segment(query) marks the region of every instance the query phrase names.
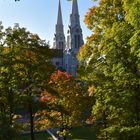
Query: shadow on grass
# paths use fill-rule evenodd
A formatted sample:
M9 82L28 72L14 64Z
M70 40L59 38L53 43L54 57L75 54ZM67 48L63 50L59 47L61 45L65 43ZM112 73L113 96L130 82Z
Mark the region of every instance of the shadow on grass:
M38 140L47 140L51 139L50 135L46 132L42 132L44 133L39 133L35 134L35 139ZM19 136L20 137L16 140L30 140L31 139L29 133L28 135L25 135Z
M71 132L72 132L72 140L96 140L96 137L93 127L89 126L84 126L86 127L81 127L73 128Z
M89 126L84 126L86 127L80 127L72 128L71 130L72 136L71 140L96 140L96 137L93 127ZM46 132L42 132L40 133L36 133L35 135L35 139L38 140L52 140L52 136L51 138L50 135ZM17 140L29 140L31 139L29 133L28 135L24 135L20 136Z

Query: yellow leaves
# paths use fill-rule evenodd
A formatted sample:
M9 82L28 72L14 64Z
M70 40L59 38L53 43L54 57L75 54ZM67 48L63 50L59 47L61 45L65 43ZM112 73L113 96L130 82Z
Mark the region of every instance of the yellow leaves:
M98 34L100 31L99 27L95 27L94 30L94 34Z
M36 40L36 41L40 39L38 35L36 34L32 34L34 35L31 35L32 40Z
M93 47L93 52L94 54L98 52L98 48L97 47Z
M95 87L93 86L89 86L88 90L88 94L89 96L93 96L93 95L95 92Z
M34 117L36 117L43 116L48 114L48 111L46 110L41 110L43 111L38 111L37 114L36 112Z
M9 53L10 52L10 48L9 47L6 47L3 49L3 53Z
M50 116L53 117L57 118L57 119L61 117L61 112L56 111L52 110L50 113Z
M85 45L81 47L78 55L78 59L81 61L82 60L86 57L88 52L88 47L89 47L86 43Z
M35 129L40 130L45 130L51 127L49 121L49 120L44 118L44 119L34 121Z
M125 14L126 18L125 17L126 21L128 21L131 25L135 27L135 29L140 29L140 21L139 23L140 19L139 21L140 17L140 1L138 0L128 0L130 1L126 0L123 0L123 5L125 12L126 10L126 16Z
M56 98L55 96L51 95L51 93L50 93L45 90L41 95L40 100L42 102L54 102Z
M92 115L88 117L86 121L86 124L93 124L95 121L95 119Z
M102 5L106 3L106 0L100 0L100 3L98 4Z
M89 38L88 36L87 41L88 44L92 44L98 40L99 40L99 36L100 38L99 34L94 34L96 33L92 34Z
M92 9L91 7L87 13L86 13L84 21L85 23L88 27L88 28L92 29L93 25L94 21L95 23L93 16L94 18L94 14L97 13L97 8L96 7L92 7Z
M63 131L57 131L57 134L61 137L68 136L66 137L71 137L72 136L69 131L69 130L64 129Z
M20 115L16 115L16 113L13 117L13 120L21 119L23 117Z
M102 43L101 42L98 48L99 51L102 51L104 47L104 44Z

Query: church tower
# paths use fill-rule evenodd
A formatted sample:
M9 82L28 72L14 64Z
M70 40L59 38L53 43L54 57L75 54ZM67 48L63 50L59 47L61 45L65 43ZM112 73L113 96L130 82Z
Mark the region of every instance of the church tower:
M78 5L77 0L73 0L72 3L72 10L70 16L70 24L68 30L68 34L66 43L65 41L65 37L63 27L62 15L61 8L61 4L60 0L59 0L58 13L57 19L57 23L55 27L55 33L53 47L52 51L53 51L54 56L52 59L52 64L56 66L56 68L61 69L59 70L64 70L70 74L74 76L76 76L78 64L77 55L81 46L83 45L83 39L82 30L80 24L80 18L78 9Z
M57 25L56 23L55 30L54 39L52 51L54 55L51 61L52 61L52 64L57 68L61 70L63 70L63 51L65 47L65 37L63 27L62 13L61 10L61 1L59 0L58 10L57 21Z
M77 68L78 66L77 55L81 46L83 45L83 39L82 30L80 25L80 21L79 17L80 19L79 13L77 0L73 0L72 3L72 11L70 15L70 23L68 31L67 42L67 44L65 52L65 59L64 57L65 61L64 60L65 64L65 67L66 71L74 76L76 76Z
M65 37L63 27L62 13L61 10L61 4L60 0L59 1L58 12L57 21L57 25L56 23L54 38L53 49L57 49L62 50L65 48Z

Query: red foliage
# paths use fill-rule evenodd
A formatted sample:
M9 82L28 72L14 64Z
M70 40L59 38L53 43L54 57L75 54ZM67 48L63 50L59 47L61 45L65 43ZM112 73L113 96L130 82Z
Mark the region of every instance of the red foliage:
M51 83L55 83L59 81L63 81L71 79L73 79L72 75L71 75L66 72L63 72L59 70L57 71L51 75L50 82Z
M41 95L40 101L43 102L45 102L50 101L54 99L54 96L53 96L46 91L44 91Z

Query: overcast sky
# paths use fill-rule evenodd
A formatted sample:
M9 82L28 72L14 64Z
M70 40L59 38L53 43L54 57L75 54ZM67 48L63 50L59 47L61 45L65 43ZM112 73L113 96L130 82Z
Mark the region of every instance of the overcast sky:
M15 24L13 23L20 23L18 24L22 27L26 27L29 31L33 33L37 33L39 35L41 39L44 39L51 42L49 43L52 44L53 37L55 29L55 25L57 20L58 2L58 0L20 0L20 2L14 2L14 0L0 0L0 19L5 27L12 26ZM79 0L78 3L80 16L81 26L83 30L84 39L92 33L87 29L87 28L85 24L83 23L84 17L89 8L97 4L90 0ZM62 9L63 21L65 34L67 32L69 21L69 16L71 12L71 2L70 2L66 0L61 0L61 5Z

